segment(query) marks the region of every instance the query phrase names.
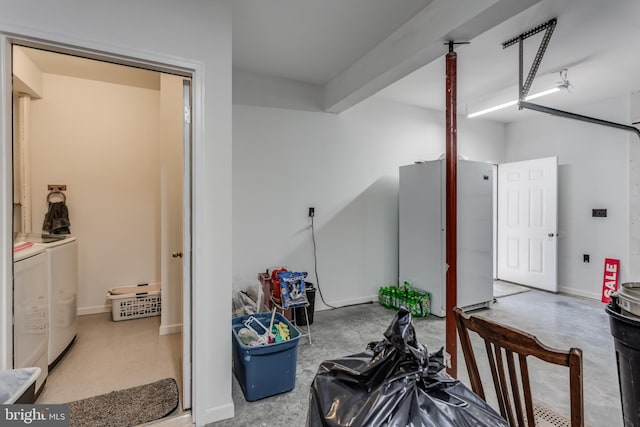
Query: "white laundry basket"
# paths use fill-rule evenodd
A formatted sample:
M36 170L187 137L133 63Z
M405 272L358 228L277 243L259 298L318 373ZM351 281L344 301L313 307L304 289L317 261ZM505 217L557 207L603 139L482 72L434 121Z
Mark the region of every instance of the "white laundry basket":
M107 294L107 298L112 301L112 317L113 321L117 321L156 316L161 314L161 287L160 283L154 283L152 284L140 284L136 286L123 286L111 288Z

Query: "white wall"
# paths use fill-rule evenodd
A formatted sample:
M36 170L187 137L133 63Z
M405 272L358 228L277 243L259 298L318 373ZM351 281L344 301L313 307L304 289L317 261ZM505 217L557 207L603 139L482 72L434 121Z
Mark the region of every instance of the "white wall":
M233 73L233 103L238 104L282 108L306 111L323 112L323 86L300 82L285 78L266 75L259 73L235 69Z
M19 131L16 131L13 136L13 140L12 144L14 172L13 183L13 218L14 232L22 232L22 213L20 204L22 193L22 181L21 177L22 173L20 158L20 136ZM18 94L13 94L12 99L12 110L18 112L18 114L13 114L12 121L13 129L19 129L19 98Z
M612 128L542 114L535 118L507 125L506 132L505 161L517 161L552 156L558 156L558 281L560 291L599 299L602 288L604 257L621 259L621 281L629 278L629 159L629 132ZM579 113L622 123L629 123L629 97L618 97L583 107ZM595 218L591 216L593 208L607 208L608 218ZM583 263L583 254L590 254L590 263Z
M44 95L42 99L32 101L31 124L33 232L41 231L47 205L48 184L65 184L72 234L78 238L78 272L79 276L78 303L79 315L105 311L107 291L113 286L160 282L159 248L159 151L160 91L50 74L43 74ZM52 201L60 201L59 196L53 196Z
M13 51L13 60L12 64L13 72L13 88L15 93L24 93L28 94L33 98L39 98L42 96L43 84L41 71L25 53L24 49L16 48Z
M14 184L13 193L14 207L13 232L31 232L32 217L31 184L30 176L22 176L29 173L30 169L22 166L26 163L30 163L30 136L31 102L32 98L41 98L43 82L42 72L27 56L22 48L15 47L12 52L13 118L13 180Z
M193 309L194 359L194 419L200 425L234 415L231 396L231 345L228 328L214 326L228 325L231 315L231 150L231 2L227 0L188 0L177 2L169 0L140 0L133 2L122 0L86 0L80 3L73 0L13 0L3 2L0 18L0 32L22 35L164 63L175 64L196 70L194 85L196 96L194 114L195 131L194 138L194 231L193 276L194 305ZM10 236L5 225L0 230L0 246L8 248ZM12 279L3 267L2 286L6 289ZM9 265L11 253L2 249L2 265ZM6 212L10 212L6 199L2 205L4 222L9 223ZM10 140L4 129L0 129L5 150ZM7 307L9 291L1 292L3 309ZM10 194L10 183L3 183L2 194ZM0 88L4 91L5 74ZM3 118L9 113L3 108ZM0 126L6 125L4 118Z
M376 297L379 285L398 283L398 167L419 160L435 159L445 151L444 113L406 106L373 97L341 115L234 104L233 185L233 273L238 275L254 277L265 269L280 265L310 273L310 281L315 283L312 243L308 207L316 208L315 224L320 285L327 303L334 305L365 301ZM504 144L504 126L495 122L459 120L459 153L473 160L501 161ZM261 97L255 104L262 104L265 98Z

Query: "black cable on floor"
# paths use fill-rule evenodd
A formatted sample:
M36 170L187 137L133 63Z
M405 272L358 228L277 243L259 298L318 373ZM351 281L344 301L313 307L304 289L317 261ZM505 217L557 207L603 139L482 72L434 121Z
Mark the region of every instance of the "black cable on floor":
M325 302L322 293L320 286L317 265L317 251L315 235L314 218L315 217L311 216L311 227L313 247L314 264L314 268L316 279L316 285L322 302L327 306L333 309L337 308Z
M332 309L336 309L367 304L372 304L371 300L367 302L350 304L338 307L333 306L329 304L324 300L320 286L318 273L317 266L317 250L315 237L314 218L315 217L311 216L311 226L313 247L314 263L314 269L316 280L316 284L322 303Z

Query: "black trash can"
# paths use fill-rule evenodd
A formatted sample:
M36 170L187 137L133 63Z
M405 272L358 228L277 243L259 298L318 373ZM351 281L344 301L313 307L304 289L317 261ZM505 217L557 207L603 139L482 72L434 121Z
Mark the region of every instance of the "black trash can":
M305 290L309 305L307 308L308 313L309 324L313 324L314 318L315 299L316 289L314 285L309 282L305 282ZM305 307L299 307L294 309L294 321L297 326L306 326L307 322L305 314Z
M640 319L634 316L622 314L615 296L606 308L610 321L611 334L614 338L623 416L624 427L640 427Z

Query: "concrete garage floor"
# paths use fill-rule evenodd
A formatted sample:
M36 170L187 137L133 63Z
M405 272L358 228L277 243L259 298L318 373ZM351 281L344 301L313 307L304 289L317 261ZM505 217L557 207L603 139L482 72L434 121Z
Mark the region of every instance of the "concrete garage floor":
M575 347L583 349L583 373L585 420L588 426L623 426L613 338L610 333L608 316L604 310L604 305L598 301L533 290L497 299L492 309L480 310L476 313L527 331L537 336L544 344L564 349ZM216 426L305 426L308 403L308 391L319 364L324 360L361 352L369 341L379 341L395 313L374 303L335 310L316 312L312 332L313 344L309 345L305 337L299 340L296 385L294 391L254 402L246 402L235 377L233 385L233 398L235 406L235 418L211 424ZM568 370L533 360L529 362L534 398L547 406L569 415ZM434 317L413 320L418 338L432 353L444 345L445 320ZM464 358L458 349L458 378L469 385ZM490 381L490 373L486 366L486 375Z

